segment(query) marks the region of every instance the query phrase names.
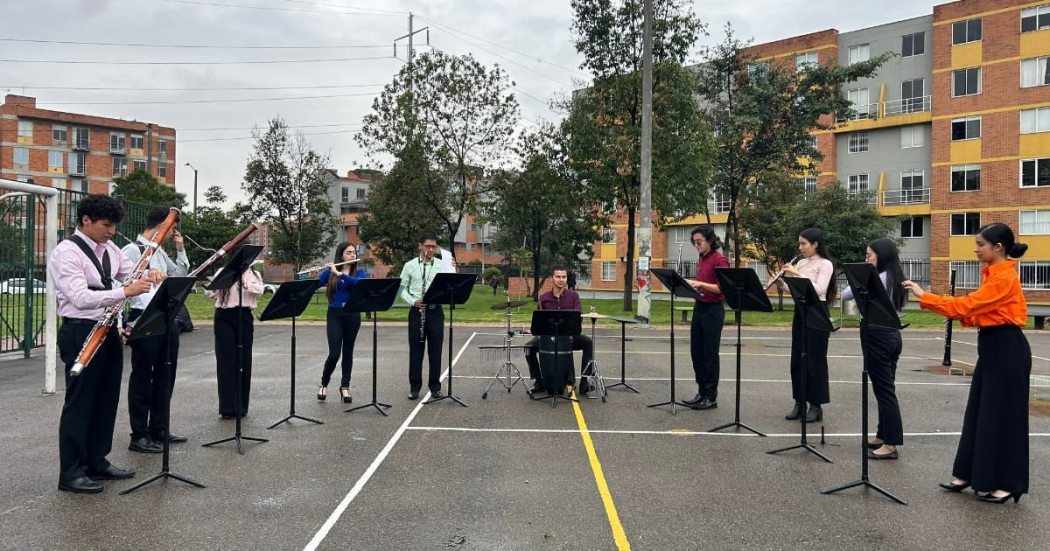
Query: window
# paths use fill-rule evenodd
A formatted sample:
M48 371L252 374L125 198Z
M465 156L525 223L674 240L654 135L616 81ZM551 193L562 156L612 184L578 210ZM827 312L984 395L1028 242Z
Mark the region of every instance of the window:
M1030 8L1021 10L1021 33L1046 29L1050 29L1050 4Z
M122 133L110 133L110 152L124 152L126 149L126 135Z
M1040 158L1042 159L1021 160L1021 187L1043 187L1050 186L1050 158Z
M88 181L84 179L75 179L71 181L71 190L76 191L87 193L89 190Z
M349 200L349 187L342 187L341 190L341 202L345 203L350 201Z
M902 149L908 148L923 147L924 145L924 129L922 125L914 125L910 126L905 126L900 128L900 141Z
M139 160L135 159L137 160L133 160L132 169L135 170L141 170L145 171L147 167L146 166L146 160Z
M1020 261L1018 264L1022 288L1026 290L1046 290L1050 289L1050 262L1046 261Z
M67 184L67 180L63 178L52 178L51 183L52 187L56 189L68 189Z
M1021 87L1024 88L1046 85L1050 84L1050 57L1041 57L1021 61Z
M848 178L848 189L851 193L864 192L869 190L868 183L869 185L869 175L865 174L859 175L850 175Z
M861 62L866 61L870 59L870 44L861 44L863 45L852 46L848 48L848 61L850 65Z
M849 135L848 142L848 152L853 153L868 152L868 146L869 136L868 132L854 132Z
M82 149L90 149L90 138L89 129L76 127L78 128L74 128L74 136L75 142L72 147Z
M684 226L674 226L673 231L674 243L679 244L687 244L690 242L690 238L691 228Z
M57 144L66 144L68 135L67 127L62 125L55 125L52 127L53 133L53 142Z
M61 170L64 169L64 153L60 151L48 151L48 163L49 169L57 169Z
M29 149L22 147L13 147L13 162L16 166L19 165L29 165Z
M804 193L808 194L817 192L817 177L805 177L798 180L799 184L803 187Z
M86 154L84 153L75 152L70 154L69 160L70 166L70 173L76 175L86 175Z
M981 82L981 68L970 68L956 70L952 72L952 97L959 97L980 94L982 89Z
M919 78L901 82L901 113L904 114L924 111L924 79Z
M848 98L852 105L851 107L855 113L854 119L863 119L870 118L873 110L877 115L877 106L871 106L869 103L869 88L861 88L848 91Z
M358 188L356 191L356 198L359 200L364 200L366 197L366 189L362 188Z
M818 65L818 56L816 52L807 53L796 55L796 72L801 72L808 67Z
M951 167L951 192L957 192L980 191L981 165L962 165Z
M975 235L980 225L980 213L976 212L971 212L967 213L952 213L950 216L951 236L964 236Z
M754 77L758 74L763 74L768 72L768 62L759 62L755 63L748 64L748 76Z
M922 238L924 226L922 217L909 217L901 219L901 229L900 233L902 238Z
M162 162L157 164L157 178L167 178L167 164Z
M130 148L133 149L140 149L138 150L144 149L144 137L141 135L132 135L130 138Z
M730 195L726 193L713 193L711 198L708 202L708 210L710 214L724 214L729 213L731 205Z
M818 145L817 136L813 135L809 135L811 136L808 136L808 144L810 148L814 149L818 149Z
M1050 210L1023 210L1019 212L1019 233L1022 235L1050 235Z
M924 54L925 42L925 31L902 36L902 40L901 57L910 57Z
M982 36L982 20L979 18L956 22L952 26L952 44L955 45L978 41L980 41Z
M616 230L612 228L603 228L602 233L602 244L616 244Z
M1050 131L1050 107L1022 110L1020 111L1021 117L1020 125L1022 134L1026 134Z
M158 155L163 156L167 155L167 141L163 140L158 140Z
M981 137L981 117L969 117L954 119L951 122L951 140L954 141L972 139L977 139Z
M924 199L924 170L910 170L901 172L901 200L902 204L910 204L927 202Z
M616 262L601 262L601 281L616 281Z
M128 172L128 161L126 158L114 157L112 160L113 176L116 177L126 176Z
M980 286L981 268L979 261L952 261L950 264L950 270L956 272L956 279L957 287L964 288L975 289Z
M33 121L19 120L17 128L17 137L22 138L33 138Z

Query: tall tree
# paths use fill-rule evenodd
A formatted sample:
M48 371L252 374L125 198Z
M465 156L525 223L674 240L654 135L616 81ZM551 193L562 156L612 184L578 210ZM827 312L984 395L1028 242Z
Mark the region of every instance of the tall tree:
M763 263L771 274L780 266L799 254L797 238L800 229L790 222L794 213L804 207L806 193L804 186L798 180L785 176L768 182L756 189L754 203L762 207L742 209L741 222L748 233L747 256ZM783 291L778 285L778 309L783 310Z
M728 199L729 205L726 242L731 244L736 266L740 266L742 239L740 221L743 210L750 207L766 208L756 202L756 192L760 183L813 173L823 156L811 141L811 131L833 129L836 119L852 114L851 103L840 91L843 84L873 76L892 53L844 66L838 66L835 60L796 71L793 55L788 63L776 60L759 62L734 35L732 27L727 24L724 41L706 51L707 61L700 66L700 92L708 117L714 127L717 143L712 182L715 192Z
M269 121L266 131L256 129L253 133L255 138L254 151L248 162L242 188L247 196L247 206L252 217L269 222L272 233L272 246L270 252L275 262L291 264L296 272L313 260L326 257L333 246L338 221L332 210L332 204L328 191L328 180L324 175L329 163L328 158L316 153L301 134L292 136L285 121L278 117Z
M199 266L216 250L228 242L245 228L250 222L250 218L244 215L235 208L224 212L221 207L227 198L219 186L211 186L204 193L206 205L198 205L198 209L181 217L181 230L186 239L186 251L192 267Z
M124 176L115 178L112 196L123 196L126 200L154 206L174 207L181 209L186 206L186 194L175 191L173 186L161 183L148 172L142 169L137 169Z
M840 181L827 186L808 196L803 207L795 210L789 220L795 231L796 250L798 232L810 227L815 227L821 229L825 237L829 251L839 264L864 261L867 244L875 239L893 235L895 227L899 227L899 218L882 216L871 204L875 192L850 192Z
M598 238L596 212L591 208L584 187L578 184L568 162L562 137L553 125L545 124L538 131L521 133L514 150L520 159L521 170L503 173L496 177L491 191L483 200L484 219L496 223L500 229L495 241L495 249L510 252L524 245L530 253L533 278L532 293L534 300L538 300L538 292L546 275L555 264L573 264L581 252L590 251L591 244Z
M475 213L478 197L484 192L485 170L496 166L510 140L519 117L518 101L508 89L513 84L499 65L489 69L470 56L453 56L437 50L422 54L406 65L373 103L372 112L365 116L362 130L355 139L373 157L387 155L413 161L402 168L417 172L409 180L424 184L418 191L443 224L442 241L454 252L454 238L466 216Z
M642 115L643 7L641 0L572 0L575 48L585 57L581 67L592 74L592 85L577 93L564 105L569 114L564 124L574 169L587 182L591 200L611 211L619 208L627 217L627 259L624 274L623 309L632 310L636 215L640 199L640 146ZM691 48L705 27L683 0L669 0L654 5L653 44L653 103L652 208L670 218L680 218L703 210L706 204L711 140L710 132L693 94L697 86L694 73L683 66Z

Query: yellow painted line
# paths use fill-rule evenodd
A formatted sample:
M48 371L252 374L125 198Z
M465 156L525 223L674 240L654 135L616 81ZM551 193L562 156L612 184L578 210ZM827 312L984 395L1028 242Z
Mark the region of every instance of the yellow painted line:
M630 546L620 520L605 478L584 418L578 402L572 402L573 408L590 463L605 509L617 548L622 551L630 550ZM577 398L574 391L572 397Z

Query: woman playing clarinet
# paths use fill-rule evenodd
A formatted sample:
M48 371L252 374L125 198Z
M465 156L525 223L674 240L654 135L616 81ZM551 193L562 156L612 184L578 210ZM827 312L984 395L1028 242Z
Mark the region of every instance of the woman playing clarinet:
M319 276L319 287L323 287L329 303L326 319L326 329L329 352L324 364L320 385L317 392L317 400L322 401L326 400L328 386L336 364L342 355L340 393L343 402L348 403L352 402L349 388L352 371L354 346L361 324L360 313L346 313L343 308L350 295L352 287L361 279L366 277L364 270L356 270L357 250L350 242L341 242L336 249L334 259Z
M248 413L252 364L252 349L254 330L252 310L257 306L258 299L264 292L264 285L261 276L252 267L242 273L238 283L227 289L215 291L205 291L206 297L215 299L214 331L215 337L215 348L220 416L224 419L232 419L238 416L243 417ZM238 342L243 344L241 358L243 373L239 405L241 410L237 412L237 358ZM238 332L243 329L243 341L239 339Z
M1028 491L1029 481L1029 393L1032 359L1029 344L1020 328L1027 324L1027 309L1015 259L1025 255L1027 245L1015 242L1014 233L1007 225L997 222L982 227L977 233L975 252L978 260L983 264L981 285L977 290L963 297L940 296L924 291L914 282L906 281L902 284L919 298L921 307L961 322L963 326L978 327L978 353L963 421L963 425L952 472L954 480L939 485L950 492L960 492L971 485L983 502L1004 503L1012 498L1016 502Z

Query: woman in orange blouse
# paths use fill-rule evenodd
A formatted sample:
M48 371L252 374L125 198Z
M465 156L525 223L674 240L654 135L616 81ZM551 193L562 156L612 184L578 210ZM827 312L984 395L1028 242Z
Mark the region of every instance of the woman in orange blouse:
M962 326L978 326L978 356L973 375L959 443L953 468L953 481L939 485L954 493L972 486L982 501L1004 503L1011 498L1016 502L1029 487L1029 426L1028 413L1031 355L1029 344L1020 328L1027 324L1027 311L1015 260L1026 252L1028 245L1016 243L1012 229L999 222L981 227L976 238L976 256L985 266L982 270L982 283L979 289L963 297L946 297L924 292L915 282L907 281L902 284L919 298L921 307L953 319L961 320ZM985 357L991 363L987 366L982 362Z

